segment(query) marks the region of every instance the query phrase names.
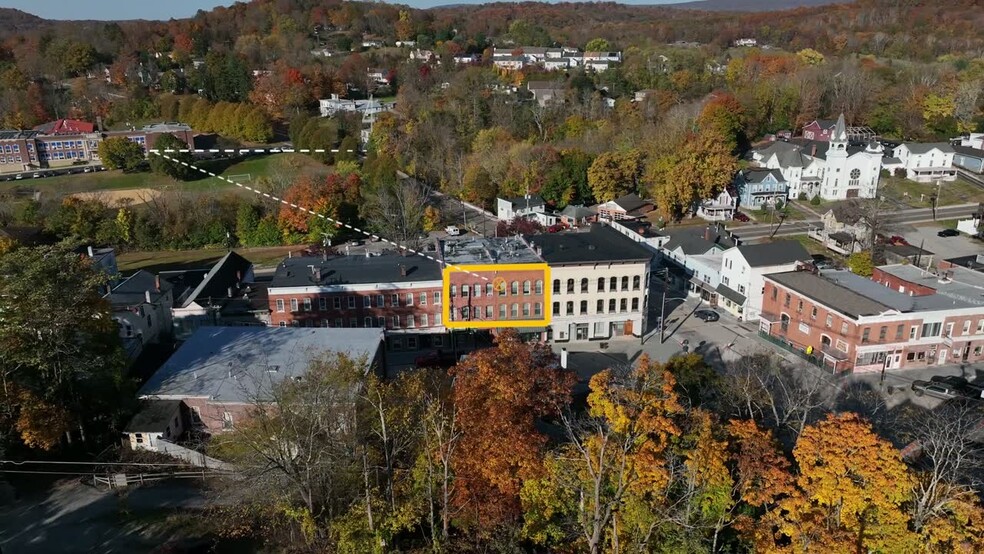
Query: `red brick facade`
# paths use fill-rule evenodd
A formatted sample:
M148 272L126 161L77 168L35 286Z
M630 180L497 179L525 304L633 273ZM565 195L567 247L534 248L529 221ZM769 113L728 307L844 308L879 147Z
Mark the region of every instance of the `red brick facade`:
M276 326L332 327L384 327L388 329L415 329L442 328L441 314L443 299L440 287L419 287L366 291L348 291L328 293L309 293L269 294L271 325Z
M549 315L545 299L545 272L541 269L529 270L483 271L457 271L449 273L449 313L453 321L485 321L540 320L546 319Z
M910 282L882 270L882 269L875 266L871 279L889 288L896 290L901 293L913 296L923 296L935 294L935 289L921 284Z

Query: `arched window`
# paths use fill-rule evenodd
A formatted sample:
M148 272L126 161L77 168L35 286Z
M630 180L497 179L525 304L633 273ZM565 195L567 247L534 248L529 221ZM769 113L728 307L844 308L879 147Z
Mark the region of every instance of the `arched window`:
M566 315L573 315L574 311L574 304L571 300L566 303Z
M560 292L560 281L559 279L555 279L553 280L552 289L552 293L555 294L559 294Z
M783 313L780 318L781 328L783 331L787 331L789 327L790 318L787 314Z
M531 293L531 281L527 280L526 279L523 283L523 294L526 295L530 295Z
M621 279L621 290L623 291L627 291L628 289L628 285L629 281L628 280L628 276L623 276Z
M600 292L604 292L605 288L605 278L601 277L602 278L598 278L597 285L597 291Z
M581 281L580 285L580 289L581 293L587 293L588 291L588 286L589 280L586 278L582 278Z
M640 288L640 276L636 275L637 276L633 276L633 290L639 290Z
M543 293L543 281L538 279L535 283L534 292L538 295L542 295Z
M519 294L519 282L514 280L511 284L510 288L511 290L511 294L515 296Z
M612 277L610 278L609 283L609 290L613 292L617 291L617 277Z
M574 293L574 289L575 283L574 279L568 279L567 282L566 292L569 293Z

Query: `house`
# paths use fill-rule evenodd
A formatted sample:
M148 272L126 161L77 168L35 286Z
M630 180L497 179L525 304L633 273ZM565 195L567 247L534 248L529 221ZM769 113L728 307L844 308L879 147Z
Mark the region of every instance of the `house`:
M689 227L675 228L663 232L670 238L661 241L658 263L667 269L666 281L669 287L686 291L690 294L700 296L712 304L717 304L717 287L709 284L720 277L720 264L712 271L711 262L707 259L733 247L739 242L719 223L702 227ZM709 272L712 273L706 280L703 276Z
M141 388L137 393L141 400L155 401L162 400L183 402L190 410L190 426L210 434L230 431L247 419L251 410L259 403L270 402L270 389L286 379L299 379L312 363L329 351L346 354L356 360L365 360L365 371L383 372L384 360L382 348L383 330L378 328L353 329L252 327L204 327L196 330ZM144 425L135 425L135 431Z
M127 438L126 442L132 450L143 450L158 451L162 445L161 441L176 441L183 435L186 428L185 422L190 420L187 408L181 400L145 400L142 408L129 423L123 431Z
M602 203L593 207L600 219L618 220L623 219L632 219L642 217L646 214L654 210L655 206L651 201L644 200L634 193L630 193L617 199Z
M119 334L128 358L132 360L137 358L147 344L160 342L164 338L170 336L172 331L171 313L173 306L173 298L170 290L162 290L159 278L148 271L139 270L115 286L105 297L111 305L112 317L119 327Z
M734 47L753 47L757 46L757 39L753 38L742 38L734 41Z
M517 217L525 217L533 214L538 211L543 211L545 208L545 202L540 196L534 195L527 195L523 197L511 198L497 198L497 217L499 221L511 221Z
M670 240L669 236L662 233L654 227L650 221L643 219L637 219L633 220L607 220L605 223L613 229L634 241L644 245L657 255L654 261L658 259L662 247ZM596 216L592 221L597 221Z
M803 138L807 140L829 142L836 126L837 121L833 119L817 119L803 126L802 133Z
M371 68L367 70L367 78L378 85L387 86L390 84L389 71L385 69Z
M564 58L548 58L542 64L545 70L550 71L559 71L571 68L574 64L571 58L564 57Z
M416 41L414 40L399 40L395 42L396 47L401 47L412 48L416 46Z
M788 141L776 141L752 151L752 162L759 167L779 170L788 184L788 198L812 198L819 195L823 200L840 200L857 197L873 199L876 195L882 167L883 147L874 140L866 144L850 144L842 113L835 125L829 141L820 141L805 139L792 139Z
M562 103L566 95L567 89L566 83L562 81L531 81L528 82L527 87L532 94L534 98L541 107L554 102Z
M429 62L438 58L433 51L428 49L413 49L409 54L409 59L412 61L416 61Z
M592 208L581 205L567 205L560 213L560 221L567 227L575 228L589 224L597 220L597 214Z
M932 267L933 263L934 253L919 247L909 244L897 244L887 243L880 246L886 263L890 265L897 264L911 264L917 267L927 269Z
M979 150L984 150L984 133L970 133L964 137L960 137L959 144L960 146L972 148Z
M858 373L917 368L950 363L976 363L984 360L984 299L980 294L984 276L969 270L939 274L924 271L911 265L895 265L876 268L871 280L847 271L794 271L766 275L763 308L759 330L819 365L837 372L850 371Z
M750 209L757 209L767 206L775 206L780 202L785 203L788 199L788 184L780 170L765 168L748 168L736 174L735 187L739 195L739 202L741 206Z
M504 70L511 71L519 70L523 68L526 61L524 57L520 56L511 56L507 57L497 57L493 59L493 64L494 66Z
M893 156L899 160L902 168L906 169L906 178L919 182L952 181L956 179L956 171L953 167L954 156L955 152L954 147L947 143L902 143L894 149Z
M364 118L373 116L391 110L395 105L395 103L384 103L372 98L364 100L356 100L342 99L336 94L332 94L330 99L319 99L319 108L322 117L331 117L340 112L352 112L362 114Z
M249 292L250 286L255 282L252 263L231 250L209 269L168 271L163 271L159 274L162 290L170 292L173 299L173 306L171 316L173 327L173 335L176 340L184 340L199 327L220 325L234 323L223 320L222 311L227 304L234 302ZM235 321L235 323L259 325L265 322L260 320Z
M769 274L794 270L798 267L812 260L810 255L800 242L793 240L783 240L768 243L749 245L740 245L722 253L721 282L716 291L725 299L720 304L728 311L743 321L754 321L758 319L762 309L763 277Z
M954 151L952 165L959 167L971 172L979 174L984 173L984 149L975 148L967 146L956 145L952 147Z
M421 255L407 255L394 251L385 251L377 255L347 255L295 256L284 259L277 267L268 289L268 299L272 325L283 327L371 328L385 329L388 349L393 352L412 352L445 346L445 328L442 321L443 287L441 264L432 258Z
M736 189L732 187L727 187L715 197L701 202L696 211L696 215L710 221L724 221L731 220L737 208L739 199Z
M647 331L648 292L649 274L653 251L603 224L595 223L584 230L528 236L529 242L550 268L551 286L551 309L545 339L556 342L601 340L641 336Z
M852 205L845 203L836 205L821 216L821 222L817 225L810 225L808 232L809 237L819 242L828 249L839 254L848 255L862 250L870 245L870 228L861 220L860 213Z

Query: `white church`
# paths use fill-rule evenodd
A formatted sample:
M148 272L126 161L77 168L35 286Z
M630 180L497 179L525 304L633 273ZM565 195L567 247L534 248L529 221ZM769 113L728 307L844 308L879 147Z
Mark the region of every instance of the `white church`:
M848 198L872 198L876 196L879 180L884 147L872 140L866 144L850 144L844 114L840 114L829 142L808 140L799 138L776 142L752 151L752 160L762 167L779 170L788 183L789 198L796 199L802 194L809 200L818 195L824 200L840 200Z

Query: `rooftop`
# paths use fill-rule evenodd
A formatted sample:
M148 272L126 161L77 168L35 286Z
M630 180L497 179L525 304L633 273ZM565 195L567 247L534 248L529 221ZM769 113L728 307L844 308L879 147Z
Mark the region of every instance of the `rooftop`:
M778 182L782 183L786 180L778 169L757 168L751 167L742 171L742 176L745 181L749 183L761 183L770 175Z
M971 157L980 158L984 159L984 150L979 149L967 146L953 145L952 148L954 152L962 155Z
M544 206L545 202L542 197L535 195L530 195L528 196L524 196L509 198L501 198L501 200L507 201L515 207L526 207L528 202L529 207L540 206Z
M543 259L550 264L574 264L608 262L649 261L653 255L649 249L606 225L596 223L591 225L586 231L543 234L527 237L534 246L539 248Z
M937 296L945 297L969 305L977 305L984 306L984 274L964 267L957 267L933 272L927 271L910 264L892 264L878 267L881 271L905 281L927 287L934 290Z
M132 433L139 433L141 432L152 433L164 432L167 427L171 424L173 418L180 408L182 400L151 400L144 402L142 408L131 420L125 429L125 432Z
M668 251L673 251L679 248L687 255L703 254L716 247L723 250L735 246L735 242L724 228L716 225L686 227L664 230L664 234L669 235L670 239L663 247Z
M937 149L944 153L954 153L954 147L948 143L943 142L935 143L923 143L907 142L902 144L913 154L924 154L934 149Z
M187 124L176 122L163 122L161 123L156 123L143 126L140 130L144 132L153 133L176 132L192 131L192 128Z
M542 261L522 237L484 237L451 239L441 240L441 249L444 261L449 264L455 265L470 264L500 264L523 263L537 263Z
M59 119L54 121L45 123L34 127L35 130L45 134L67 134L90 133L94 132L94 124L89 122L72 119Z
M420 255L403 255L391 249L376 255L367 256L361 255L299 256L284 259L277 267L269 287L290 287L348 285L380 283L400 283L426 281L441 281L442 273L440 263ZM401 267L406 269L405 276Z
M159 399L175 399L203 397L220 402L246 403L284 379L302 376L311 363L330 350L354 357L366 356L370 362L375 359L383 337L383 329L336 328L222 327L203 327L198 329L144 385L137 394L142 398Z
M809 261L812 257L799 241L791 240L780 240L768 243L744 245L736 247L751 267L763 267L787 264L799 261Z
M157 277L148 271L142 270L138 270L113 288L109 297L110 301L113 306L132 306L142 304L146 302L146 293L150 292L151 300L156 302L162 294L158 287Z

